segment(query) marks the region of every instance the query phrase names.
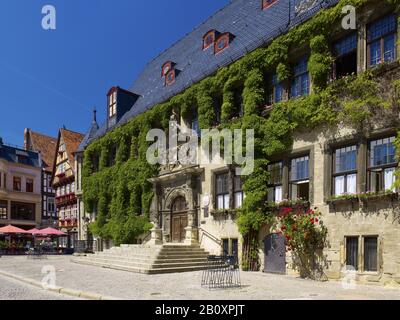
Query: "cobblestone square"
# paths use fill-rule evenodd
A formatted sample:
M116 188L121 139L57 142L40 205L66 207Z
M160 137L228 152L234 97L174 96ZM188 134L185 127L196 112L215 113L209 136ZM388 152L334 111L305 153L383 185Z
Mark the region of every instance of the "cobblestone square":
M241 272L242 289L210 290L200 287L202 272L196 272L155 275L147 275L81 265L72 263L69 257L50 257L40 260L33 260L26 257L1 257L0 262L0 271L38 281L45 277L41 270L45 266L53 266L56 271L56 285L62 287L120 299L139 300L249 300L290 300L294 299L305 300L375 300L400 299L400 289L378 286L356 285L354 289L344 289L341 282L316 282L293 277L267 274L259 272L248 273ZM9 279L0 274L0 299L74 299L68 297L32 287L21 282Z

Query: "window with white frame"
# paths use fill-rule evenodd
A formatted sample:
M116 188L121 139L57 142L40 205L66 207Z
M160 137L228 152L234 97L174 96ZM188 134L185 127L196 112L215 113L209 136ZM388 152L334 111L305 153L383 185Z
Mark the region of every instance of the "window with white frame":
M337 196L347 194L357 194L357 145L352 145L354 146L350 146L336 149L334 153L333 162L333 194Z
M294 200L301 199L305 200L309 200L309 156L302 156L304 157L295 158L291 160L290 184L290 189L291 199Z
M4 200L0 200L0 219L7 219L8 217L8 202Z
M242 207L243 201L245 196L243 190L243 181L241 177L242 176L235 176L234 181L234 205L235 209L237 209Z
M283 182L283 162L276 162L278 163L273 163L268 165L268 171L269 175L268 182L268 201L278 203L282 202L283 198L282 188Z
M228 172L223 174L217 174L216 177L216 208L217 210L228 209L230 208L230 203L229 182L229 176Z
M110 118L116 115L117 109L117 93L115 90L109 97L109 116Z
M394 141L395 143L395 136L374 140L369 142L368 181L369 191L376 192L393 190L393 186L396 178L395 173L398 164L396 158Z

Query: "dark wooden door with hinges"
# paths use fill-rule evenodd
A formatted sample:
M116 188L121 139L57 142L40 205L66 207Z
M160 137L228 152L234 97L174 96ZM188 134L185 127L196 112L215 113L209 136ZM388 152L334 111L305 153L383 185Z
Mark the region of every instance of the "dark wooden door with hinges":
M188 225L188 217L186 201L184 197L178 197L174 202L172 206L171 219L171 224L172 242L176 243L180 243L184 242L186 233L185 229Z

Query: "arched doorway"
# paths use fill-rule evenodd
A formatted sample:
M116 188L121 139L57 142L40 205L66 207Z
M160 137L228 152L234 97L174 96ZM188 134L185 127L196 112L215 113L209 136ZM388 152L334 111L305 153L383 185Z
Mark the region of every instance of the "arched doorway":
M264 252L265 256L264 265L264 272L269 273L282 274L286 274L286 248L285 239L282 235L278 234L270 234L265 238L264 243Z
M188 225L188 216L186 200L183 196L180 196L175 199L172 205L171 210L171 226L172 242L177 243L182 243L185 239L185 229Z

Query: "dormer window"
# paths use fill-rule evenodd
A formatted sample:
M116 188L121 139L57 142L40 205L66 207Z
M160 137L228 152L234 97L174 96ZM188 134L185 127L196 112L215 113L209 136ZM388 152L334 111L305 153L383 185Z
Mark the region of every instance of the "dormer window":
M224 33L217 39L214 46L214 50L215 54L217 54L229 47L230 41L230 34L228 33Z
M175 63L170 61L167 62L162 65L162 78L163 76L165 81L164 85L166 86L169 86L176 82L175 81L175 80L178 73L178 70L175 69Z
M116 115L117 109L117 91L115 90L114 92L109 95L109 117L111 118Z
M203 50L205 50L212 46L215 43L217 35L219 34L216 30L212 30L208 32L203 36Z
M277 2L279 0L262 0L262 9L265 10Z
M163 64L162 69L161 76L164 77L173 69L174 65L171 61L169 61Z
M171 70L166 74L165 79L165 85L168 86L172 85L175 81L176 75L176 71L173 69Z

